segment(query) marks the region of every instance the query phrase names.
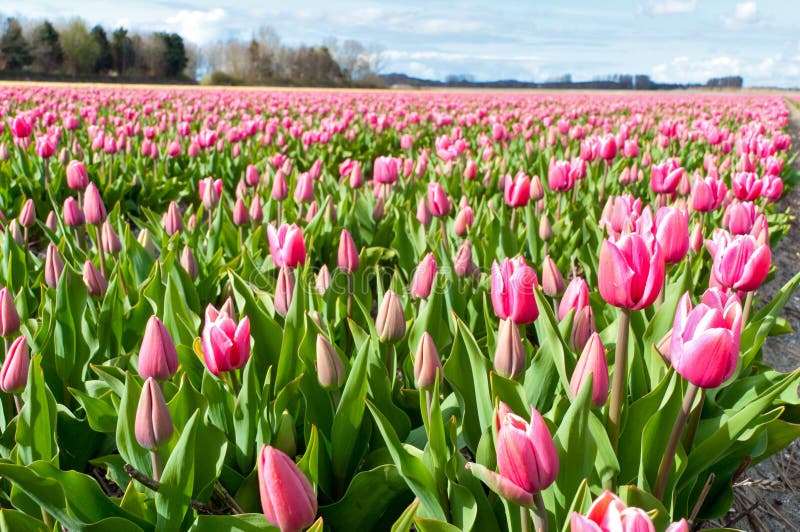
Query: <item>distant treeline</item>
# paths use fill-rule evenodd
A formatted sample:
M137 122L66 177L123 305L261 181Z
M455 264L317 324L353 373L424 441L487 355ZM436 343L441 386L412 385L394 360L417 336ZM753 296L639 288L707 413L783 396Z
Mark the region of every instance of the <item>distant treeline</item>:
M405 86L417 88L433 88L438 87L461 88L482 88L493 89L497 88L520 89L536 88L557 89L624 90L674 90L696 88L742 88L744 79L740 76L733 76L709 79L705 84L699 84L659 83L652 80L646 75L612 75L607 78L588 81L573 81L568 74L557 79L541 82L527 82L515 80L475 81L468 75L458 75L450 76L444 81L440 81L417 78L400 73L392 73L379 76L387 86Z

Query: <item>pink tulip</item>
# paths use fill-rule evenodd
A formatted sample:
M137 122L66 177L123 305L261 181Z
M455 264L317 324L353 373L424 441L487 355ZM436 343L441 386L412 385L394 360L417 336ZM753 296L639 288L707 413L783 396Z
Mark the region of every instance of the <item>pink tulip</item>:
M461 209L460 209L454 221L454 231L457 236L465 236L474 222L474 214L472 208L467 206Z
M232 220L235 226L240 226L246 225L250 222L250 218L247 206L242 198L238 197L234 206Z
M312 176L308 172L297 175L298 177L294 192L294 199L296 203L307 202L311 202L314 198L314 184Z
M17 394L22 392L25 388L27 384L30 362L29 350L25 336L18 336L10 346L0 371L0 389L6 393Z
M416 214L416 218L423 226L427 227L431 224L432 220L432 216L425 198L421 198L418 207Z
M273 224L268 224L267 231L270 251L273 262L279 268L285 266L293 268L305 263L306 259L306 250L302 230L295 224L288 225L283 223L277 231Z
M525 263L525 259L521 256L514 259L504 258L499 265L496 260L492 263L491 276L491 298L495 314L501 319L510 319L515 323L519 325L530 323L537 319L539 312L534 293L534 287L539 284L535 271Z
M91 182L86 189L84 197L83 210L86 222L92 225L101 225L105 220L107 216L106 209L99 192L96 186Z
M783 180L776 175L766 174L762 180L762 187L761 196L772 201L777 201L781 196L783 192Z
M654 242L649 244L637 233L624 233L616 243L605 239L602 244L599 259L598 278L600 294L606 302L618 307L633 310L640 310L653 303L661 290L664 279L665 262L659 245Z
M409 291L412 297L420 299L427 299L430 295L435 278L438 271L438 267L433 253L427 253L416 269L412 278Z
M163 217L163 223L165 230L169 236L171 236L178 232L183 230L183 221L180 209L175 201L171 201L166 212Z
M570 392L573 397L577 397L583 384L589 375L593 376L592 402L596 408L601 408L608 399L609 385L608 365L606 358L605 349L598 333L594 332L586 343L570 380Z
M470 240L465 240L459 248L454 259L454 269L457 275L464 277L474 275L477 271L477 266L474 262L472 256L472 248Z
M385 156L380 156L375 159L373 166L373 178L377 183L386 184L392 184L398 179L399 165L399 161L397 158Z
M714 178L709 176L705 178L695 178L691 194L692 207L695 211L702 212L711 212L717 209L722 203L727 193L727 188L722 180Z
M562 192L571 190L574 186L575 180L575 174L573 174L571 165L569 161L559 161L554 158L551 158L548 171L548 186L550 190Z
M608 491L604 491L592 504L586 516L573 512L570 517L570 532L657 532L649 514L639 508L628 507L615 495Z
M64 222L67 226L74 227L82 226L85 222L84 214L74 197L66 197L63 207L63 214Z
M174 431L173 423L162 392L160 386L154 378L148 377L144 383L138 404L135 420L135 436L138 443L145 449L154 450L170 440Z
M83 190L87 187L89 182L87 169L82 161L74 160L67 165L66 172L67 184L70 189L75 190Z
M271 191L272 198L280 202L284 200L288 197L288 187L283 171L279 170L274 174L273 183Z
M686 213L682 209L675 207L663 207L658 210L655 222L656 230L656 239L663 253L665 264L676 264L683 260L689 249L689 240L688 217Z
M342 229L337 256L339 269L347 273L352 273L359 269L359 255L354 241L348 230Z
M587 305L577 311L574 319L570 339L570 346L575 351L583 351L592 334L596 332L596 327L594 319L592 307Z
M298 532L313 524L317 511L317 499L311 484L290 457L281 451L273 447L264 445L258 457L258 481L262 508L267 520L283 532Z
M45 261L45 280L47 285L52 288L57 288L61 274L64 268L64 264L58 251L54 244L48 244Z
M617 151L617 146L616 141L614 135L608 134L602 137L599 142L598 155L607 162L613 160L616 155Z
M522 172L520 172L512 179L510 175L505 175L504 190L504 200L506 204L511 207L522 207L527 205L531 196L530 189L531 184L529 176Z
M245 181L248 186L252 187L257 186L260 180L260 176L258 170L255 165L251 164L247 166L245 173Z
M57 146L57 138L47 135L43 135L36 138L35 152L41 159L48 159L54 156Z
M544 259L542 269L542 288L544 293L551 297L557 297L565 291L566 286L562 275L557 266L551 257L548 254Z
M609 198L604 208L600 222L600 227L605 227L609 235L616 237L620 235L625 229L630 229L635 227L638 218L642 212L642 206L641 199L635 198L629 194L625 195Z
M23 115L18 115L11 120L10 125L10 129L13 136L18 139L26 138L30 136L32 132L32 128L30 123L27 118Z
M8 288L4 287L0 290L0 335L7 338L19 331L20 325L20 318L15 305L13 296L11 292Z
M531 423L526 422L523 418L511 412L507 405L501 402L495 414L495 424L497 431L496 450L499 475L509 480L526 493L533 494L546 488L558 477L559 461L554 441L544 420L537 410L531 406Z
M432 182L428 184L427 195L428 207L431 213L435 217L442 217L448 215L452 207L451 202L440 183L436 182Z
M120 252L122 248L121 242L117 234L107 219L103 224L101 230L101 244L104 250L111 254L116 254Z
M714 241L707 243L714 259L712 269L713 276L722 286L745 292L756 290L765 280L771 264L771 250L767 241L760 241L750 235L739 235L731 237L723 233L716 233Z
M222 372L230 371L244 367L250 355L250 319L246 317L237 324L233 318L225 311L221 312L209 304L205 312L205 323L202 333L203 356L209 371L216 376L220 376Z
M753 202L734 201L728 207L723 218L723 223L733 235L737 235L750 233L758 217L762 216Z
M655 164L651 167L650 187L654 192L662 194L670 194L675 192L684 174L684 169L680 166L680 162L674 158L669 158L666 162Z
M275 289L274 300L275 311L282 316L286 316L291 305L293 298L295 282L292 270L286 265L280 267Z
M438 352L435 346L433 339L430 334L426 330L422 336L414 358L414 376L418 389L427 389L432 388L435 384L438 376L439 381L443 379L442 367Z
M19 224L23 227L30 227L34 225L36 221L36 214L35 205L32 199L28 198L22 208L18 218Z
M145 378L152 377L158 381L168 380L176 373L178 366L177 353L171 335L161 321L155 316L151 316L147 323L139 353L138 370L141 377Z
M571 310L574 310L576 315L585 307L589 305L589 290L586 281L581 277L574 277L568 285L560 302L558 310L558 316L559 320L563 320L568 315Z
M212 177L207 177L198 181L198 190L201 201L206 209L210 209L218 204L222 193L223 184L221 179L214 180Z
M742 308L737 295L727 296L717 288L708 289L699 304L693 308L689 293L684 294L679 302L673 325L669 355L671 362L677 373L696 386L704 388L716 388L732 375L738 362L740 338L742 325Z
M102 296L106 293L108 286L108 282L102 274L92 262L93 261L87 259L84 263L83 274L83 280L89 294L94 297L98 297Z
M733 192L737 199L748 201L752 201L760 197L763 185L763 181L759 178L757 174L750 172L741 172L734 175L732 178Z

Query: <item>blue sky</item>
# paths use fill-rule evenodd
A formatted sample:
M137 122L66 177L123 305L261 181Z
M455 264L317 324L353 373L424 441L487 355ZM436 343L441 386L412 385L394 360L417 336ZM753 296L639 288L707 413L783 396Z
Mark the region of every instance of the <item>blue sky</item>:
M77 15L110 27L122 24L140 30L167 30L179 32L187 39L201 45L220 39L247 38L261 25L273 26L285 44L317 44L327 38L354 39L383 48L384 72L403 72L416 76L441 79L450 74L471 74L478 80L513 78L540 81L571 72L573 79L589 79L611 73L644 73L659 81L699 82L713 76L742 74L747 85L800 86L800 0L713 1L709 0L622 0L550 2L515 0L444 2L412 0L390 2L357 0L240 0L230 4L208 1L141 0L137 2L42 0L0 0L0 14L33 18L65 19Z

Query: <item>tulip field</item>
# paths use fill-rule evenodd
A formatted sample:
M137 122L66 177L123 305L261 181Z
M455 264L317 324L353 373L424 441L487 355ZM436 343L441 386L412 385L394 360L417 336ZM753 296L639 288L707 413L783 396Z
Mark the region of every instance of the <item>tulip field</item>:
M727 514L733 503L733 485L745 471L800 438L800 370L782 374L763 362L762 348L769 337L791 331L781 312L800 282L796 271L772 299L759 297L759 288L774 276L773 253L789 229L791 216L776 203L796 182L786 100L766 94L250 91L182 89L2 86L0 92L0 329L5 345L0 384L0 530L175 531L453 531L686 532Z

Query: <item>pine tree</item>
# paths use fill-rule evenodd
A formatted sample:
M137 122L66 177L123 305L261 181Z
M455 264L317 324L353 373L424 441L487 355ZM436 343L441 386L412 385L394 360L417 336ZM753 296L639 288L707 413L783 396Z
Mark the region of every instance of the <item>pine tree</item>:
M16 18L11 17L7 19L5 31L0 39L0 63L4 69L11 70L19 70L31 64L32 58L29 45L23 35L22 26Z

